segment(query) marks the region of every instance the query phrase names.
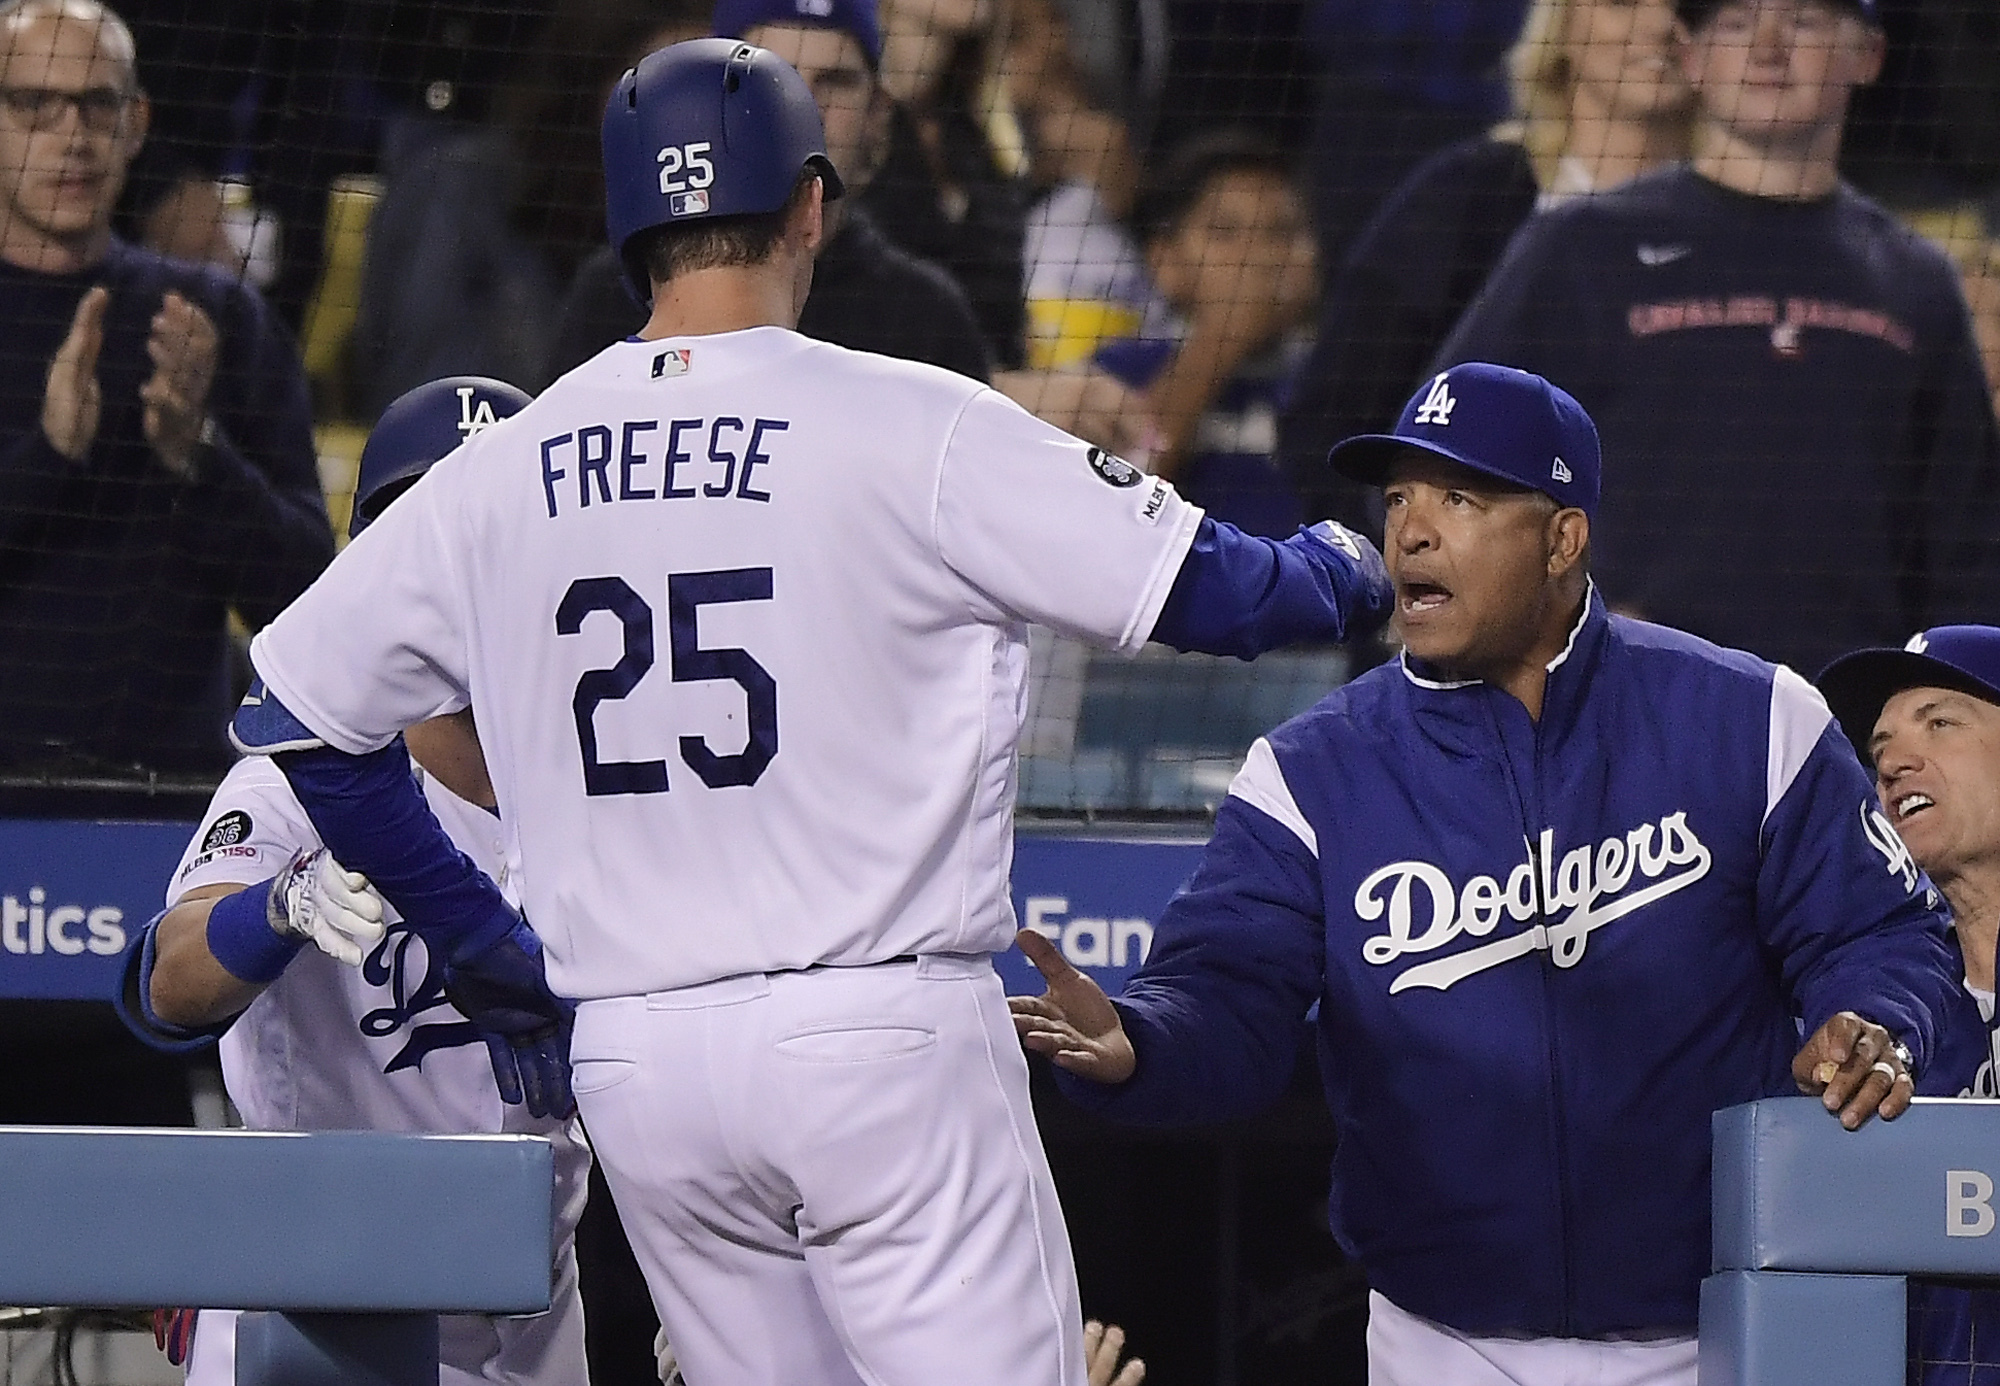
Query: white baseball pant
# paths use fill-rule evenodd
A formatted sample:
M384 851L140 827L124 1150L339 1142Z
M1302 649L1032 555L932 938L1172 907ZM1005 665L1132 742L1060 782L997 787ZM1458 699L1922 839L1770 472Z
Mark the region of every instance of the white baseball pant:
M1370 1292L1366 1339L1370 1386L1696 1386L1697 1340L1690 1335L1638 1340L1483 1337L1466 1334L1405 1311L1377 1292Z
M908 1386L1085 1386L1080 1305L1066 1230L1030 1106L1027 1069L990 958L937 956L870 966L744 976L650 995L588 1001L579 1006L572 1052L575 1088L586 1128L686 1379L707 1386L799 1386L800 1382Z

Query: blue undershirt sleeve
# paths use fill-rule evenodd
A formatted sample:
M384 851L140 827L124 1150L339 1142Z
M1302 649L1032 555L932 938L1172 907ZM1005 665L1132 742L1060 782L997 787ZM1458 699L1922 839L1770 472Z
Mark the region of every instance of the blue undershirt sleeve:
M1150 637L1181 651L1228 655L1248 659L1268 650L1294 644L1350 642L1375 632L1390 615L1394 594L1380 555L1368 540L1329 520L1304 528L1282 541L1248 534L1227 523L1204 516Z
M384 748L357 756L327 746L278 752L273 756L326 847L344 867L363 874L431 947L449 960L482 951L520 921L493 881L451 842L423 795L400 736Z

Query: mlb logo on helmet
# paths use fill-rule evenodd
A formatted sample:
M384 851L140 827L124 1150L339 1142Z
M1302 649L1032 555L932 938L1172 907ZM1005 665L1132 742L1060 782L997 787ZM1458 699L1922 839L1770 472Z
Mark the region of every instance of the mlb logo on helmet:
M710 205L707 191L697 190L676 193L671 196L669 206L670 214L676 217L708 213Z

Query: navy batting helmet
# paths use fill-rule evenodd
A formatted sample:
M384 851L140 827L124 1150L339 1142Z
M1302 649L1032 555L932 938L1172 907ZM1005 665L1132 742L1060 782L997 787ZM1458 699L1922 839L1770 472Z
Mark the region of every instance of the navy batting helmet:
M826 151L821 115L808 85L792 67L770 52L737 39L707 38L683 41L650 54L621 78L608 101L602 133L609 238L642 302L650 298L651 286L643 265L627 252L637 234L656 227L714 218L774 212L785 206L802 172L810 169L820 175L828 201L841 195L844 186Z
M396 497L438 461L478 431L518 412L532 401L529 395L512 385L482 376L457 376L438 379L408 391L388 406L372 431L362 452L348 532L350 539L366 528Z

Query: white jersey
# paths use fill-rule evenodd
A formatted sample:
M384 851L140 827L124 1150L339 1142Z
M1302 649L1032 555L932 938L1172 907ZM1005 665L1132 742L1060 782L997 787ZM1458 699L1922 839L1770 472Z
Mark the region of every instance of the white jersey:
M576 1122L531 1117L524 1107L501 1102L485 1045L446 999L423 944L391 908L387 935L358 968L345 966L308 944L230 1026L218 1042L226 1088L248 1127L260 1130L379 1130L421 1133L523 1133L550 1138L555 1159L552 1309L544 1315L520 1318L450 1315L440 1318L441 1381L447 1386L502 1382L523 1386L572 1386L584 1369L582 1320L572 1239L585 1202L591 1155ZM281 771L265 756L239 760L221 784L165 891L169 906L195 887L259 883L277 873L296 853L323 845ZM425 796L455 844L505 887L499 820L426 777ZM234 1313L202 1310L188 1376L189 1386L225 1386L234 1379Z
M1006 948L1015 929L1007 885L1028 622L1132 652L1152 631L1202 516L1169 486L1034 418L998 394L945 371L820 344L776 327L613 346L435 466L253 643L253 661L274 695L333 747L360 754L442 707L476 703L520 896L547 949L553 989L579 999L631 995L753 972Z
M419 938L390 909L388 934L357 969L307 945L233 1023L218 1043L227 1089L248 1127L263 1130L380 1130L417 1132L562 1134L567 1123L533 1118L500 1099L485 1046L443 995L442 981ZM252 884L275 875L296 853L323 845L283 775L268 758L255 755L238 762L225 777L167 888L169 906L197 886ZM499 820L425 777L425 795L455 844L494 879L505 881Z

